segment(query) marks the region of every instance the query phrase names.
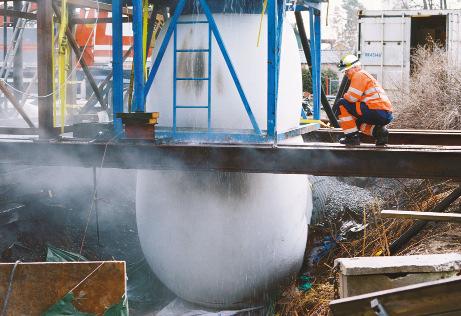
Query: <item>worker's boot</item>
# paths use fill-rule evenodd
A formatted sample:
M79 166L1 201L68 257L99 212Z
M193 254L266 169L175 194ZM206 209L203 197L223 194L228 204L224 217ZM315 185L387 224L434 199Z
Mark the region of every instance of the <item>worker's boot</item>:
M386 127L384 126L375 126L374 130L373 131L373 136L376 140L376 146L383 146L387 144L388 142L388 137L389 133Z
M340 139L339 142L341 144L348 146L359 146L360 144L360 137L359 132L354 132L356 133L346 134L345 137Z

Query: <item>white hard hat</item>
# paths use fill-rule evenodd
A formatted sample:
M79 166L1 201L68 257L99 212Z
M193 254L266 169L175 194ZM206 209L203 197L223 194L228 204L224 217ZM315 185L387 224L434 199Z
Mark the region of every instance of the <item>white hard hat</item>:
M357 56L350 54L343 57L338 65L340 71L345 71L351 68L356 66L360 66L361 64Z

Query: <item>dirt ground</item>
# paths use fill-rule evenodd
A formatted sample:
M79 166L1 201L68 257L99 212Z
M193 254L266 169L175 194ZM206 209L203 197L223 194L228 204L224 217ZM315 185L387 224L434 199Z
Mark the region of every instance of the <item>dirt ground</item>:
M409 244L406 248L399 252L400 255L432 254L439 254L455 252L461 253L461 224L438 223L440 224L433 224L427 227L419 234L415 236L414 241Z

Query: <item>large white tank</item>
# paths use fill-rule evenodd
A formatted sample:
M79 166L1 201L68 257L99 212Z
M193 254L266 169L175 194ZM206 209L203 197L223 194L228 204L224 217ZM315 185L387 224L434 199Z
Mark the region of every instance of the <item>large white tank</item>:
M183 299L205 306L219 308L235 308L259 302L266 293L294 277L301 267L307 238L307 226L312 209L311 193L306 175L247 174L243 173L164 171L139 171L137 183L137 219L140 242L146 258L155 273L164 284ZM254 113L261 128L266 129L267 49L267 21L264 22L260 46L256 46L260 15L247 14L235 15L214 14L216 21ZM298 126L302 92L300 61L297 44L292 28L287 24L283 29L278 117L280 130ZM214 40L212 66L212 128L249 129L251 125L217 45ZM147 102L147 111L160 111L160 126L172 126L172 44L170 43ZM178 34L179 49L204 48L208 37L206 28L199 32L196 25L181 25ZM206 83L188 82L178 87L178 104L196 105L207 98ZM186 76L206 74L207 61L196 55L178 56L178 67L180 74ZM206 127L207 118L206 110L178 110L178 127ZM193 19L204 19L195 15Z
M300 269L305 249L307 234L307 221L306 210L311 211L311 195L305 176L288 175L201 172L158 171L138 172L137 201L137 219L139 236L145 257L160 280L172 291L185 300L205 306L220 308L236 308L258 302L266 292L291 279Z

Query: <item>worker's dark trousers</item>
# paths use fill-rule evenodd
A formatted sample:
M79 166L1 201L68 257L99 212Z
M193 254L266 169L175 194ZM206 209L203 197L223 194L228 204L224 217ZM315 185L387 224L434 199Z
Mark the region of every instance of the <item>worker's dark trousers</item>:
M381 110L370 109L364 102L360 102L360 108L358 104L349 102L342 98L339 102L340 112L344 113L344 110L348 112L351 115L356 118L355 122L358 130L370 135L371 136L373 130L376 125L380 126L384 126L390 123L393 119L392 112ZM357 112L359 110L361 114ZM343 107L343 109L340 108Z

